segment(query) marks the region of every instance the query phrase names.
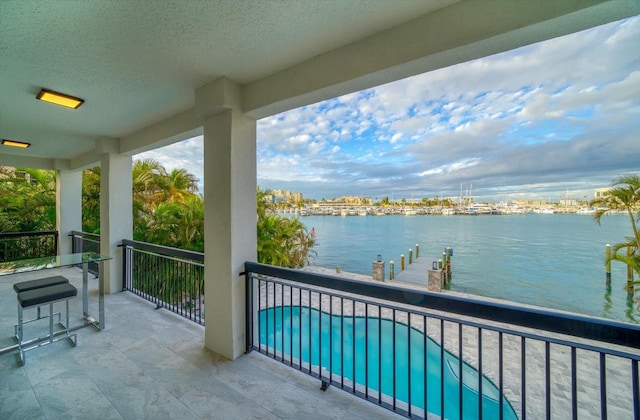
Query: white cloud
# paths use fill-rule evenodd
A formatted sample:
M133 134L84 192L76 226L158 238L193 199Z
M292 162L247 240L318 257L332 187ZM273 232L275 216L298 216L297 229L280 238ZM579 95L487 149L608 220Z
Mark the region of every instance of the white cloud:
M457 195L461 183L473 183L477 196L519 196L524 192L542 195L568 189L584 192L606 185L621 172L640 171L640 76L640 50L637 45L640 34L640 16L589 30L409 78L304 107L258 121L258 181L270 183L269 187L293 187L308 197L359 194L382 196L391 191L420 191L427 195ZM172 163L187 162L183 166L190 169L201 165L201 149L191 147L189 151L175 150L153 152Z

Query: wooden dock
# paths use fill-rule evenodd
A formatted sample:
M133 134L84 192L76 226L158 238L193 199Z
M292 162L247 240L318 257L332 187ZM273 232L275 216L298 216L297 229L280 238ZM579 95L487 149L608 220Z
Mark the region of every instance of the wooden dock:
M416 284L427 288L428 272L432 267L433 259L430 259L427 255L413 260L412 265L405 261L405 270L400 272L400 264L396 263L394 268L395 274L394 281Z

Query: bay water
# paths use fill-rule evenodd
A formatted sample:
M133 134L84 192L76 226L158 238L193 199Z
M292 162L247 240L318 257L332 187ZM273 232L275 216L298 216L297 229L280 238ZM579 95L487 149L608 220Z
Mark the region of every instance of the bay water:
M451 290L633 323L640 323L640 311L625 290L626 265L612 261L612 283L610 289L605 286L605 245L621 242L631 234L631 225L627 215L612 215L603 217L599 226L591 216L568 214L527 214L503 216L407 216L400 215L374 216L307 216L299 218L309 230L315 230L317 255L310 264L350 272L371 275L373 262L379 254L386 263L386 277L389 277L389 261L394 260L397 274L400 266L400 255L404 254L408 263L408 249L412 248L415 258L415 245L420 244L420 258L430 262L439 259L445 247L453 247Z

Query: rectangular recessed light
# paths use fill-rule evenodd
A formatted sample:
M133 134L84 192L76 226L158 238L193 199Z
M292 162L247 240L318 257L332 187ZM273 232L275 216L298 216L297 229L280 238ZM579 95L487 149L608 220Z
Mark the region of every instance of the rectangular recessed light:
M28 148L31 144L29 143L11 140L6 139L2 139L1 144L7 146L17 147L22 148Z
M66 107L76 109L85 102L84 100L79 98L45 89L42 89L37 96L37 99L47 102Z

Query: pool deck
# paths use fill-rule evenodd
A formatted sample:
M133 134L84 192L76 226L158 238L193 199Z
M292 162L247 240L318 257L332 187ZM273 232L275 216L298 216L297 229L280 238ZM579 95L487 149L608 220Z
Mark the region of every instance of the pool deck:
M513 406L518 416L522 417L522 399L521 378L522 338L513 335L482 329L482 373L498 385L499 375L499 344L502 339L504 394ZM525 371L526 379L525 400L527 418L545 418L545 390L546 380L545 363L547 350L544 342L527 338L524 355L527 362ZM577 367L576 365L578 418L601 418L600 407L600 364L599 353L577 349ZM554 344L549 344L551 375L549 379L552 418L571 418L571 347ZM606 356L607 397L609 418L623 419L632 418L631 366L629 361L614 356ZM444 321L435 318L428 318L426 329L429 336L440 344L443 324L445 348L454 355L459 356L459 323ZM462 334L463 346L462 359L473 367L478 368L478 328L464 325ZM302 270L364 281L373 281L371 276L345 272L337 273L333 270L309 265ZM521 327L482 320L482 324L518 331L522 331L544 337L567 338L563 336ZM410 323L412 327L424 332L422 317L412 316L410 320L406 312L396 311L395 320L399 322ZM513 303L490 298L442 290L445 295L468 297L489 302ZM393 280L384 283L389 285L426 291L426 279L425 286ZM634 353L638 351L617 346L580 340L588 344ZM346 305L341 315L351 316L351 305ZM392 311L382 310L382 318L393 318ZM356 316L365 316L364 307L356 307ZM328 298L322 301L322 309L326 311L330 307ZM368 316L379 317L378 310L370 308ZM465 317L455 316L455 318L472 322L476 320ZM430 313L445 316L452 315L436 311ZM339 311L334 303L334 313ZM312 306L317 307L317 302L312 302ZM534 308L529 305L520 306ZM572 336L570 340L578 340Z

